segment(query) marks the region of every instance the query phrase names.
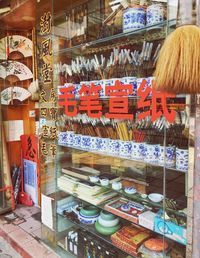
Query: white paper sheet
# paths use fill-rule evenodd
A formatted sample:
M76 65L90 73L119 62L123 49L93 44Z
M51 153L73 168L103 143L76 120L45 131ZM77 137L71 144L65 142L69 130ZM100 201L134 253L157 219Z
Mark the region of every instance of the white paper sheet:
M54 230L53 227L53 209L52 204L53 200L52 198L47 196L43 194L42 193L41 205L42 223L51 229Z
M5 121L4 124L5 132L6 136L6 140L9 142L14 141L20 141L20 136L24 134L24 131L23 120L11 120L9 121Z

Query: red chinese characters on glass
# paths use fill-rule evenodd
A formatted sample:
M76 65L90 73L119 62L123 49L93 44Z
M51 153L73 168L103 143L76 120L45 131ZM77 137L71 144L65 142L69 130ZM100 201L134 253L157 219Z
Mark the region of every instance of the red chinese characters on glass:
M102 105L100 104L99 97L99 93L101 90L102 89L100 85L96 86L95 86L93 82L90 87L87 86L83 84L80 90L79 89L80 99L80 103L79 110L82 111L86 111L88 116L94 118L100 118L102 115Z
M70 87L62 88L60 89L60 93L58 102L60 106L64 106L65 108L65 114L68 116L73 117L77 115L78 111L77 107L77 103L75 99L75 94L73 93L75 89L75 87L73 86L68 86Z
M119 80L117 80L114 86L106 86L105 88L106 92L106 96L109 96L109 113L104 114L107 118L126 119L132 120L134 115L129 113L128 96L133 94L133 86L130 84L124 84L123 86Z
M159 117L164 116L168 122L172 123L175 119L176 113L174 110L169 111L168 107L167 106L167 99L170 98L175 98L175 95L173 94L158 92L150 88L145 79L144 79L138 89L138 93L136 94L141 98L138 102L138 108L140 109L144 109L144 111L139 114L138 119L140 120L145 118L146 117L151 116L151 118L152 122L156 121ZM151 99L147 98L150 97L150 93L152 94Z

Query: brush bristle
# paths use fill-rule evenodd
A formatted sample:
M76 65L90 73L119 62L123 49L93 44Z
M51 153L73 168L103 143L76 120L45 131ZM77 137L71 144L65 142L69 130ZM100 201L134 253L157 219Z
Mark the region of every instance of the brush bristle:
M200 28L194 25L186 25L178 28L167 37L161 49L157 63L156 68L154 75L156 79L155 89L161 91L169 92L173 92L177 94L196 93L200 93Z

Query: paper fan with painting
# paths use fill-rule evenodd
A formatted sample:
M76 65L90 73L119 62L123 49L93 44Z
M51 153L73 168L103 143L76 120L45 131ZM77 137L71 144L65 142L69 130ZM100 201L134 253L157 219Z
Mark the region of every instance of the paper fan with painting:
M29 38L19 35L13 35L11 36L7 36L1 39L0 40L0 59L4 59L2 60L8 59L9 55L14 52L19 52L24 56L22 57L27 57L32 56L33 47L33 43L32 42Z
M14 61L5 61L0 63L0 78L6 79L9 76L15 76L21 81L34 78L33 77L33 75L30 69L24 64L20 62Z
M31 96L31 93L27 90L21 87L15 86L16 87L11 87L4 89L1 93L1 104L4 105L16 104L20 104L25 100Z

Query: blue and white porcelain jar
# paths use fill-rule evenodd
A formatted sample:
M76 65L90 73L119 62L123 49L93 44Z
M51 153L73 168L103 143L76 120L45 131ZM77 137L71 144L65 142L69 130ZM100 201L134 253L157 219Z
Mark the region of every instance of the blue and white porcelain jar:
M110 139L109 142L109 149L108 150L109 154L111 154L117 156L119 155L119 140Z
M107 138L96 137L96 150L100 152L106 153L108 151L109 139Z
M90 150L91 148L91 137L87 135L82 135L81 140L81 148L85 150Z
M146 151L145 155L146 153L144 160L149 163L158 163L159 155L159 151L160 145L156 144L146 144Z
M147 9L147 26L151 26L162 22L164 21L164 6L161 4L154 4L150 5Z
M80 134L74 134L74 141L73 146L76 147L80 147L81 145L81 139L82 135Z
M176 151L176 169L181 170L185 172L188 170L188 165L189 153L188 149L181 149L177 148Z
M119 156L129 158L131 157L132 147L132 142L130 141L121 141L123 140L119 141Z
M131 84L132 85L133 93L132 95L135 96L137 96L137 78L135 77L124 77L121 79L121 83L124 84Z
M97 142L97 137L90 137L91 139L91 151L97 151L97 147L96 140Z
M67 144L67 132L60 132L58 136L58 144L61 145L66 146Z
M67 142L65 143L69 146L72 146L74 143L74 134L75 136L74 131L68 131L66 132L67 136L66 135L67 139Z
M132 149L131 158L135 160L141 160L145 158L146 154L146 143L138 142L132 142Z
M81 86L80 84L74 84L75 89L74 90L75 98L78 98L79 97L79 93Z
M163 147L165 146L160 146L159 157L159 165L169 167L171 168L175 166L175 147L173 146L169 146Z
M124 11L123 16L123 32L128 32L130 31L144 28L146 24L146 11L144 7L140 6L137 7L129 8Z

